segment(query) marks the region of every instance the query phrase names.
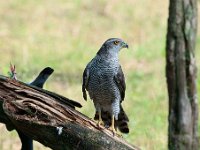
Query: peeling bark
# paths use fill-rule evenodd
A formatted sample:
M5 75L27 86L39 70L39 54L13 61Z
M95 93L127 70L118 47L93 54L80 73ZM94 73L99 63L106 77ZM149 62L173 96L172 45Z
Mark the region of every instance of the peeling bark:
M121 137L113 136L112 132L107 129L97 127L95 122L86 116L75 110L74 108L82 106L78 103L57 94L35 87L1 76L0 77L0 122L4 123L9 130L16 129L21 131L33 139L53 149L60 150L80 150L107 150L118 150L138 150L139 148L131 145L124 141Z

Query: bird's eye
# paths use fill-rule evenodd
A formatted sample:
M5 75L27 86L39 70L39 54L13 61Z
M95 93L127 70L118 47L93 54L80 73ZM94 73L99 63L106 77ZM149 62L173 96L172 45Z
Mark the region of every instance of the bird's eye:
M114 44L117 45L119 44L119 41L114 41Z

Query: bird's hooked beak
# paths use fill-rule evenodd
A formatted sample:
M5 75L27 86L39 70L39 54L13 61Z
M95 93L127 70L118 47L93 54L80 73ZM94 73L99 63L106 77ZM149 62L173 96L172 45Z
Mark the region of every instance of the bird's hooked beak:
M124 42L122 42L122 48L129 48L128 44Z

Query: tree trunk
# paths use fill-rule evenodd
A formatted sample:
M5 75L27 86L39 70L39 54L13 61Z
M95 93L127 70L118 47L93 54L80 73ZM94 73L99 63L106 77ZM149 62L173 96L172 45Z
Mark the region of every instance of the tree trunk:
M197 71L195 59L195 47L197 28L197 0L170 0L168 26L167 40L166 47L166 62L167 60L166 72L168 88L169 100L169 114L168 118L169 122L168 133L168 148L171 150L198 150L198 105L197 100L196 77L196 73Z
M113 136L112 132L102 127L98 127L95 122L90 119L84 115L74 109L74 107L80 107L80 104L57 94L35 87L30 86L18 81L6 78L7 77L0 76L0 121L6 125L9 130L15 129L19 130L33 139L53 149L60 150L100 150L115 150L119 149L126 150L135 150L140 149L127 143L121 138L117 136Z

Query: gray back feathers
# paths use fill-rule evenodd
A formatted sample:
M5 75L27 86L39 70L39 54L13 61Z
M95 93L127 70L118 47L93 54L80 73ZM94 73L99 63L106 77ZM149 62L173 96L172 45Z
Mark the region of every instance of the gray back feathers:
M119 117L119 119L118 123L116 121L116 127L120 128L121 123L119 121L123 121L127 123L122 125L124 125L128 128L127 124L128 120L128 119L120 103L124 100L125 96L125 90L126 88L124 76L122 69L119 63L118 52L123 48L128 48L128 46L123 40L116 38L111 38L104 42L104 43L97 53L95 57L89 62L85 69L83 73L83 79L82 90L84 99L87 100L87 95L86 90L88 91L91 99L93 100L96 110L102 112L104 118L103 122L111 122L111 117L108 117L114 115L115 119L118 120ZM128 130L129 129L125 129L126 131L127 134Z

